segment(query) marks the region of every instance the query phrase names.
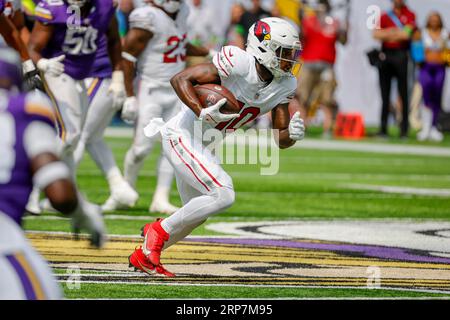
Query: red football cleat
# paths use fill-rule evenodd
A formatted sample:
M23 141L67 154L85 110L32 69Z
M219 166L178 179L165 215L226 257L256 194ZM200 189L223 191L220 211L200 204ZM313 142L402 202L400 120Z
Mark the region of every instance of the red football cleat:
M156 266L160 265L160 258L161 252L165 242L169 240L169 234L161 227L161 223L162 219L160 219L153 223L145 225L143 229L145 236L144 242L144 246L142 250L144 254L152 264Z
M149 223L145 224L142 228L141 226L141 237L145 237L145 236L149 229L152 224L153 223ZM156 221L157 222L163 219L161 218L157 218Z
M156 274L154 273L162 274L168 277L175 277L175 274L165 269L163 265L159 264L158 266L151 264L142 251L142 247L137 247L134 251L129 257L129 267L134 267L135 271L141 270L141 271L151 275Z

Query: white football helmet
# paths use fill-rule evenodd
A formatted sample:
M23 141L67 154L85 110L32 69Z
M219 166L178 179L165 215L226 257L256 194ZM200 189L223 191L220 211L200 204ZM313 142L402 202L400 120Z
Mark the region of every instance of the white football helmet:
M250 27L247 42L246 51L252 55L273 74L275 78L296 75L300 69L301 64L298 59L302 50L302 46L299 37L299 33L292 24L285 20L274 17L268 17L260 20Z
M153 3L158 6L162 8L169 13L175 13L179 11L183 0L153 0Z

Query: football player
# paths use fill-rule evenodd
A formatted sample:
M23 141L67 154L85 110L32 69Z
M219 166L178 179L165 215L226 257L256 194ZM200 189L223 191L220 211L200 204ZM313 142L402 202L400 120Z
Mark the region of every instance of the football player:
M45 95L38 93L25 94L20 92L22 87L21 70L18 55L11 49L0 46L0 133L0 222L0 299L58 299L62 297L61 292L53 277L50 269L42 258L30 245L20 227L28 198L32 189L33 183L41 188L56 209L72 218L72 228L86 230L90 233L92 245L101 246L104 238L104 227L99 207L90 205L78 195L68 167L58 157L53 108Z
M110 60L108 56L106 36L101 39L90 77L85 82L89 99L89 106L84 126L81 133L80 140L74 152L75 163L79 164L83 157L85 149L87 150L108 181L111 197L115 203L123 207L133 207L138 199L138 194L128 183L123 177L121 172L117 165L111 150L105 142L103 137L105 130L118 110L114 105L112 96L107 92L111 84L111 78L112 70Z
M135 134L133 142L125 157L124 172L126 180L134 187L139 172L146 158L152 150L156 140L145 137L143 129L152 118L161 118L166 122L180 111L181 103L170 84L170 78L185 68L186 56L207 56L211 53L208 49L191 45L187 40L187 19L189 11L188 7L182 0L153 0L152 4L137 8L129 16L130 30L125 39L124 52L123 51L127 96L122 112L122 119L133 123L137 118ZM158 182L149 211L170 214L179 209L169 203L169 194L173 178L173 167L163 155L159 160L158 175ZM118 207L112 197L105 205L104 210L112 210ZM139 80L139 87L136 93L133 87L133 80L136 69Z
M145 272L156 266L160 266L161 251L185 237L212 215L222 211L234 204L235 194L231 177L225 172L213 154L204 146L202 136L194 133L194 129L203 123L202 131L212 128L223 132L237 129L259 116L271 111L273 128L277 131L276 140L281 149L288 148L304 138L305 128L298 112L291 118L288 109L289 102L294 97L297 84L295 70L299 68L298 57L301 51L298 31L288 22L278 18L265 18L257 22L250 28L246 52L234 46L225 46L215 56L212 63L191 67L173 77L171 83L177 94L186 106L177 115L159 129L157 121L152 121L147 131L160 132L164 153L174 167L179 192L184 205L171 216L146 225L143 229L144 241L142 247L137 247L129 259L131 265ZM209 107L202 106L194 89L195 84L219 84L230 90L242 106L239 114L222 114L219 108L226 103L226 98Z
M30 55L38 68L43 72L49 93L53 95L54 103L57 107L59 135L63 145L63 157L75 176L75 166L73 153L78 144L88 108L88 99L87 90L84 80L90 77L102 36L106 37L108 51L112 66L112 80L107 92L113 97L113 107L118 108L122 105L125 97L124 78L121 68L121 47L114 7L113 0L42 0L38 5L35 11L36 20L32 33L29 46ZM30 204L26 207L30 212L38 213L42 210L39 205L39 193L36 189L30 198Z

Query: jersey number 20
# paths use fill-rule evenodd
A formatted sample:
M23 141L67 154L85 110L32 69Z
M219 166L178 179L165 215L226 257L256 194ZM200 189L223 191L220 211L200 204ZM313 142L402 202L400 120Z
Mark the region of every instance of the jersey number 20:
M241 110L240 115L238 118L234 119L224 122L218 124L215 128L220 131L225 130L229 130L233 131L236 130L241 127L253 120L260 114L260 109L255 107L248 107L242 110ZM238 101L242 109L243 105L245 104L239 101Z

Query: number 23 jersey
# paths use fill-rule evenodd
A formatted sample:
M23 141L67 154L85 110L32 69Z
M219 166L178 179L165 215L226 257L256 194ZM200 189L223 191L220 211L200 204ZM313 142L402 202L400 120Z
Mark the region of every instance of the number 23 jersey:
M44 58L53 58L64 54L66 57L63 62L65 66L65 73L77 80L82 80L88 77L95 60L96 53L99 46L99 42L103 35L107 33L112 18L114 14L113 0L91 0L91 8L89 14L85 17L80 17L79 11L71 7L62 0L42 0L36 8L35 14L35 18L43 24L53 26L53 34L48 44L42 53Z
M139 77L146 83L153 83L156 85L163 85L170 86L170 79L185 68L187 36L187 26L186 21L189 13L189 9L187 5L183 3L177 15L175 21L162 10L153 6L149 5L135 9L131 14L129 18L130 28L142 29L151 32L153 36L148 43L144 50L138 58L137 68Z

